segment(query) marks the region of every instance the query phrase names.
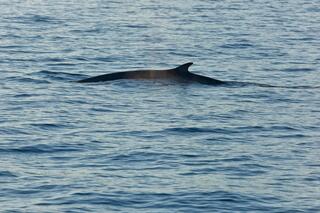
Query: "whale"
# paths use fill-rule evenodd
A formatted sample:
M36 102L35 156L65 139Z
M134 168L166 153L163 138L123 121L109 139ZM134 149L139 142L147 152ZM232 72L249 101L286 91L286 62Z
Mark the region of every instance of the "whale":
M118 80L124 79L145 80L173 80L178 82L182 82L191 83L196 82L201 84L214 85L218 85L226 83L220 80L192 73L189 71L189 67L194 63L189 62L172 69L158 70L151 70L153 69L127 71L117 72L106 74L96 76L87 78L78 81L76 82L83 83L87 83L102 82Z

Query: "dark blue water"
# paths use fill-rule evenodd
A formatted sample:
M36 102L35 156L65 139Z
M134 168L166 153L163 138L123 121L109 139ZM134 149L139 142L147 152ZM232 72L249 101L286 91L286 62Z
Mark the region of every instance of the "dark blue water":
M320 212L320 202L320 4L319 0L265 1L155 1L151 0L131 1L66 1L17 0L0 2L0 212ZM223 80L259 83L228 86L212 86L196 84L177 84L173 82L123 81L94 84L81 84L73 82L86 77L117 71L145 68L167 69L193 60L192 72ZM262 87L257 84L267 84L277 87Z

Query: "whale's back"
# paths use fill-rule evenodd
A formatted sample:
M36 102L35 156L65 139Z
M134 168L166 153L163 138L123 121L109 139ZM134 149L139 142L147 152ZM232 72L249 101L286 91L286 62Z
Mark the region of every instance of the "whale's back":
M214 85L224 83L224 82L208 77L195 74L189 72L188 69L193 63L191 62L179 66L173 69L163 70L139 70L119 72L101 75L84 79L77 82L84 83L110 81L122 79L135 79L139 80L148 79L154 80L159 79L167 79L186 82L198 82L198 83Z

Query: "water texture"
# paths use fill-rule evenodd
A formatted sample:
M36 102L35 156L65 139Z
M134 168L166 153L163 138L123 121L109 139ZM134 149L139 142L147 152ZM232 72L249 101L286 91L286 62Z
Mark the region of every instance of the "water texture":
M187 0L167 1L142 0L138 1L88 1L0 0L0 195L0 212L316 212L320 211L320 36L320 4L319 0L265 1L254 0L200 1ZM195 63L191 68L192 72L228 81L249 82L254 84L227 86L212 86L196 84L177 84L173 82L133 81L121 81L93 84L80 84L74 82L86 77L118 71L145 68L168 69L190 61ZM269 84L277 87L262 87L258 84Z

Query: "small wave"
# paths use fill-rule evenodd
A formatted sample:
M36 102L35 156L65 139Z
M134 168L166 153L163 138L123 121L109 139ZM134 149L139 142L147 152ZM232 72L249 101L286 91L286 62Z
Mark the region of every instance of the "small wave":
M222 173L227 174L227 175L232 177L233 176L239 179L239 177L246 177L257 176L262 175L267 173L267 170L263 168L252 168L246 167L243 165L242 164L240 169L239 166L217 166L213 168L207 168L197 169L191 170L191 172L181 174L184 175L200 175L198 174L205 175L218 173Z
M181 133L191 133L189 134L196 133L211 133L224 134L243 133L265 131L274 131L276 130L281 131L279 130L288 131L297 131L297 129L285 126L272 126L268 127L258 126L250 126L246 127L242 127L224 128L202 128L192 127L188 127L182 128L184 127L168 128L163 131L170 132L172 132L180 134Z
M56 22L56 18L55 20L53 17L41 15L32 15L28 17L25 17L26 20L29 20L34 22L38 22L49 23Z
M34 23L43 24L60 24L62 23L61 20L59 20L53 17L49 16L32 14L28 14L23 16L18 16L6 18L4 18L11 22L13 21L14 22L20 24L36 24Z
M63 63L61 62L59 63L49 63L46 65L51 66L66 67L71 67L76 65L76 64L68 62Z
M304 134L286 134L284 135L280 135L276 137L279 138L293 138L298 139L312 137Z
M79 61L88 61L88 59L84 57L71 57L71 59Z
M189 134L196 133L222 133L227 134L233 132L231 131L226 129L216 128L206 128L188 127L184 127L186 128L180 127L177 127L173 128L168 128L163 130L167 132L184 133L191 133Z
M115 210L120 210L124 208L131 209L131 211L135 211L138 209L146 209L157 212L161 209L165 212L211 212L214 210L232 212L237 209L256 211L267 208L272 209L269 205L271 202L279 203L283 200L274 197L263 195L254 194L248 195L244 193L234 193L226 191L207 191L209 192L195 191L187 192L179 190L176 192L171 193L159 192L141 192L131 193L126 191L92 192L77 192L56 198L48 199L35 204L40 206L61 205L100 205L107 206Z
M283 69L282 71L287 72L308 72L315 71L315 69L311 68L285 68L287 69Z
M299 131L297 130L299 129L288 126L274 125L272 127L272 125L270 126L253 126L237 127L236 130L240 132L249 132L266 131L276 131L274 130L283 131Z
M113 62L114 61L114 57L96 57L94 58L93 59L93 60L105 62Z
M0 177L8 177L13 178L18 176L13 173L9 171L0 171Z
M127 24L129 25L124 25L124 27L136 29L148 29L148 26L144 25L132 24Z
M34 72L28 75L34 76L38 76L43 78L52 80L57 81L72 81L87 77L86 75L77 74L62 72L56 72L45 70L41 70L43 71Z
M254 47L254 45L247 43L235 43L233 44L225 44L220 46L220 48L229 49L244 49Z
M39 94L24 93L19 93L21 94L17 94L12 97L19 98L27 98L37 96L39 96Z
M54 62L64 62L67 60L63 58L46 58L41 61Z
M43 130L55 130L61 128L65 128L68 126L60 124L46 123L40 123L38 124L31 124L31 126L33 126Z
M0 49L14 49L25 48L28 46L18 45L0 45Z
M152 160L169 159L173 157L174 157L167 153L157 152L143 152L135 151L127 154L117 154L113 156L112 155L112 160L115 161L135 162L138 161L144 161L147 159Z
M229 87L249 87L253 86L257 87L274 88L292 89L319 89L320 87L320 86L309 86L305 85L297 86L284 85L286 86L278 85L274 85L259 83L250 82L232 81L225 81L225 84L220 85L222 86Z
M4 128L0 129L0 135L30 135L30 132L29 132L24 129L15 127L16 128ZM21 109L22 111L22 108Z
M288 126L281 126L273 125L275 126L270 125L272 126L251 126L245 127L213 128L209 128L187 127L183 127L167 128L162 131L165 134L171 133L176 134L193 134L197 133L202 134L224 134L228 135L235 134L249 133L252 132L256 133L261 132L273 132L275 131L280 132L284 132L288 133L289 132L294 133L287 136L288 137L305 137L304 135L300 135L299 132L300 130L296 128Z
M79 151L80 149L74 147L59 145L61 146L54 145L40 144L36 144L38 145L24 146L17 148L7 148L9 149L2 148L1 147L0 152L7 153L19 153L28 154L32 153L37 154L51 153L62 152L70 152Z
M6 78L6 81L14 81L22 83L27 83L42 84L46 84L50 83L49 81L40 79L31 78L19 76L13 76L15 77L10 77Z
M253 160L253 157L245 155L243 156L239 156L230 158L222 159L223 162L236 162L245 161L249 161Z
M317 183L320 181L320 175L313 174L315 175L310 175L309 177L305 177L304 180L308 182L312 182Z

